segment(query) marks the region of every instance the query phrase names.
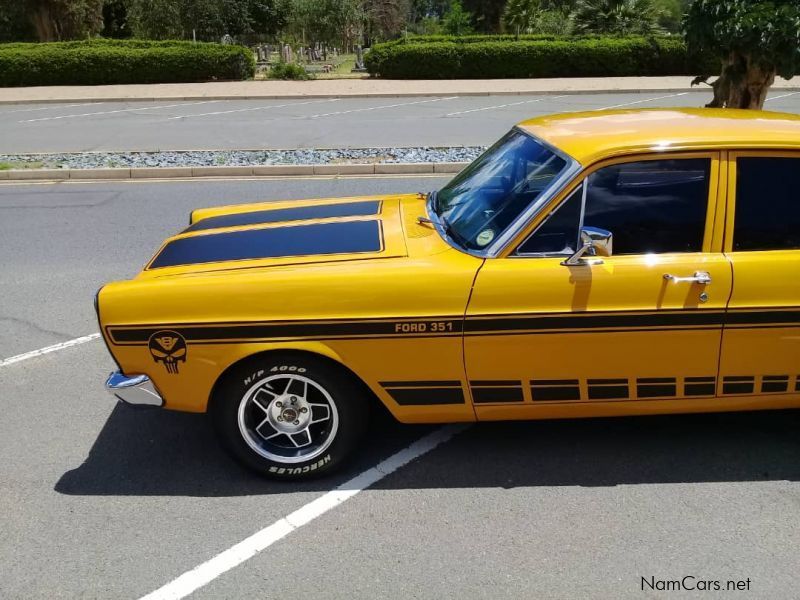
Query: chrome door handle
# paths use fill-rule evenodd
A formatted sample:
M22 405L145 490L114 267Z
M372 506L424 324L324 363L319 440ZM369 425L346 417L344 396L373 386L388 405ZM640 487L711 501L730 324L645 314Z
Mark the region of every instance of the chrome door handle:
M663 278L674 283L695 283L703 285L709 285L712 281L711 277L708 272L700 271L696 271L693 276L681 277L669 274L664 274Z

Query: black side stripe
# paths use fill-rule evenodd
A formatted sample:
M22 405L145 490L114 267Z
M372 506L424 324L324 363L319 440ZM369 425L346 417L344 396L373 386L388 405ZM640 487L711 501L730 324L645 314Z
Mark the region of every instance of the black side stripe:
M137 325L133 326L113 326L106 328L114 344L146 344L152 334L163 329L178 331L187 341L196 343L293 338L322 339L337 337L442 337L466 335L502 335L565 332L587 333L606 331L612 326L616 332L641 327L648 331L664 328L668 330L682 327L692 329L718 327L724 323L724 313L705 311L682 311L677 313L659 314L592 314L557 316L530 315L511 318L489 317L485 318L471 317L465 321L461 316L425 317L400 317L377 320L368 319L325 321L284 321L237 323ZM753 320L747 323L764 323L768 316L780 323L787 323L786 314L797 314L799 319L787 326L800 328L800 311L771 311L763 313L728 314L735 317L738 325L745 326L745 318ZM348 224L376 223L378 221L363 221ZM214 234L206 237L215 237L229 234Z
M471 380L470 385L473 401L475 403L510 403L523 402L524 398L521 381L517 380Z
M723 394L751 394L754 392L755 378L754 376L727 376L723 378Z
M183 231L188 232L228 227L305 220L362 216L377 215L380 211L381 201L361 201L353 202L295 207L220 215L205 218L193 224Z
M357 322L353 321L309 322L277 322L253 324L209 325L176 326L169 329L179 332L187 341L198 343L217 341L263 340L290 338L305 338L318 339L373 336L384 337L419 337L456 335L460 336L462 321L421 318L412 322L405 320L390 321L386 320ZM152 334L166 327L129 328L125 327L111 327L107 329L115 344L146 344ZM431 333L430 329L434 323L447 329L445 333ZM417 325L416 329L412 332L410 325Z
M724 321L724 312L699 311L684 311L672 313L630 314L600 314L586 313L582 314L566 313L562 316L544 315L528 315L503 318L493 317L469 317L465 324L465 333L469 334L493 331L580 329L604 329L665 327L676 326L721 326Z
M639 378L637 381L637 397L642 398L673 397L677 396L677 386L675 378Z
M464 404L465 398L460 381L390 381L379 383L396 403L405 406Z
M588 379L588 396L590 400L626 399L630 397L628 383L627 379Z
M568 380L531 380L531 394L534 402L581 400L579 380L574 379Z
M788 391L789 377L788 375L773 375L771 376L763 376L761 384L761 393L779 393Z
M712 396L716 395L716 378L713 376L707 376L703 377L688 377L684 378L684 396Z
M424 387L461 387L461 382L456 380L445 380L441 381L394 381L380 382L380 385L385 388L404 388L411 387L409 388Z

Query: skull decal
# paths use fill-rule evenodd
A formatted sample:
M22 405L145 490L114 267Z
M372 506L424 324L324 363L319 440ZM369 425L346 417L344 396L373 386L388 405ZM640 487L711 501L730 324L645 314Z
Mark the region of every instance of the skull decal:
M177 374L179 363L186 361L187 353L187 348L185 340L180 334L174 331L163 330L155 333L149 338L148 348L156 363L163 362L168 373Z

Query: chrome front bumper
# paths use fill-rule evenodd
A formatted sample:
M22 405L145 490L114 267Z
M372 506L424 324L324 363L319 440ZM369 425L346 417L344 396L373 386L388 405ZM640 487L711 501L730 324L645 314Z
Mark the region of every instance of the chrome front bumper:
M163 399L160 395L151 381L146 375L138 375L131 377L124 376L120 371L115 371L110 374L105 385L107 391L126 404L136 406L161 407L164 403Z

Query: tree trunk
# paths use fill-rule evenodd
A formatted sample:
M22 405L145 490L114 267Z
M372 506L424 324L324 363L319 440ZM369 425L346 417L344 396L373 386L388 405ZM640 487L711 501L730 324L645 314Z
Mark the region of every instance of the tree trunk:
M705 106L715 108L736 108L762 110L769 89L774 82L776 74L775 68L766 66L756 63L747 55L736 53L731 53L727 60L723 61L721 76L711 84L714 91L714 100Z
M36 31L39 42L49 42L56 41L57 37L56 27L51 15L49 8L46 6L40 5L31 13L30 18Z

